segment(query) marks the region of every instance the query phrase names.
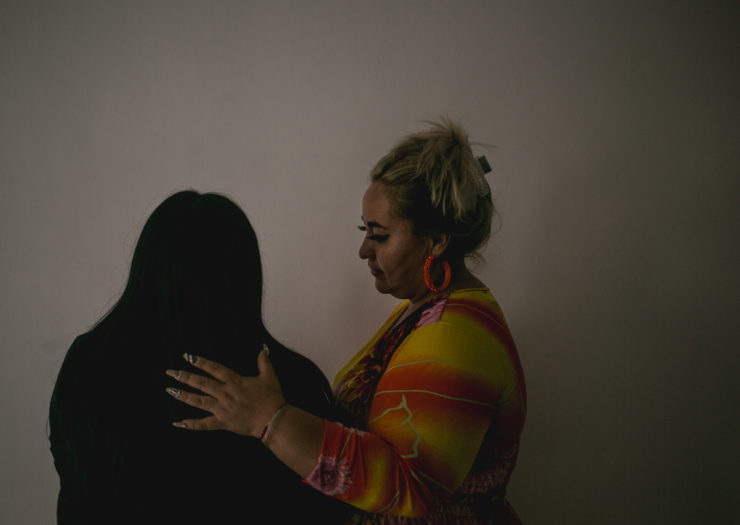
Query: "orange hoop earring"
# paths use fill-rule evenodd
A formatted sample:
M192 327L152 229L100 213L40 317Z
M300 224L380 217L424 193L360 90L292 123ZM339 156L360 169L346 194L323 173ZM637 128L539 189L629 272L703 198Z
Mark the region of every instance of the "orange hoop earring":
M440 292L444 290L449 286L451 279L451 269L449 263L445 260L442 261L442 265L444 270L444 278L442 283L438 288L434 285L431 274L431 266L435 256L430 254L425 261L423 269L423 273L424 281L428 289L434 292Z

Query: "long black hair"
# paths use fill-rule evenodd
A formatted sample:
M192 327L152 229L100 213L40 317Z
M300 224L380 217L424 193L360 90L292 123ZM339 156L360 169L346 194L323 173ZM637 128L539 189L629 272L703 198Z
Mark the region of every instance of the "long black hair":
M240 513L245 497L287 516L310 510L322 513L345 512L299 481L299 477L277 460L257 439L224 432L190 432L172 428L171 421L209 415L179 402L164 392L167 385L184 388L163 373L168 368L195 370L180 357L185 351L216 360L243 375L256 375L256 356L266 342L271 348L270 357L287 401L322 417L331 417L331 394L327 380L312 361L284 347L267 332L262 317L262 269L256 234L243 211L226 196L182 190L163 201L148 218L136 246L127 284L115 306L87 333L77 338L67 353L52 396L49 421L51 446L61 483L58 510L58 522L97 522L94 513L105 512L108 523L111 518L105 508L126 506L120 522L129 522L131 517L180 504L177 522L200 523L214 518L214 508L222 519ZM199 488L200 500L185 502L180 491L169 485L171 479L184 480ZM279 506L279 496L295 499L297 507Z
M244 373L254 372L254 358L262 343L275 343L265 328L262 316L262 297L263 279L261 261L256 234L245 214L237 205L225 196L213 193L202 194L192 190L178 192L164 200L154 211L146 222L135 249L127 284L118 302L94 327L93 332L108 336L131 335L132 331L160 345L160 356L166 356L169 364L181 365L180 354L188 352L222 361Z

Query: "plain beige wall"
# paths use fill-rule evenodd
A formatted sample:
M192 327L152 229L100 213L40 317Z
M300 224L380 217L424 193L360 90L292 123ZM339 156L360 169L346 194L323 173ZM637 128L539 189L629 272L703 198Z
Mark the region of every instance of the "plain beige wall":
M738 210L739 145L737 11L717 2L343 2L40 2L0 1L0 524L52 524L58 483L46 440L46 409L57 371L68 345L113 304L124 283L133 245L148 214L167 194L189 187L226 192L247 211L260 237L266 273L266 320L276 336L315 360L330 378L385 318L395 301L375 293L366 265L358 259L360 201L372 163L402 136L423 126L418 121L446 114L464 124L493 164L490 180L503 222L477 271L501 301L519 346L528 381L530 412L509 496L527 524L737 523L738 455ZM134 347L119 363L142 358Z

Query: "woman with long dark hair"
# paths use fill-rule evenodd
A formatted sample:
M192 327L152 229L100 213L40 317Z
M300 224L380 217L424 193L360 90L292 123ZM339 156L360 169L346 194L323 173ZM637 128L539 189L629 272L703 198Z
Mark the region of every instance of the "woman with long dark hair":
M259 440L221 431L193 434L175 430L168 422L207 414L177 402L164 391L176 383L162 372L179 364L184 353L207 356L246 376L257 375L257 354L267 345L285 399L312 413L332 417L331 387L313 362L282 346L265 328L262 318L262 270L256 234L242 210L225 196L185 191L169 196L150 216L137 243L126 288L116 305L90 331L78 337L68 351L58 377L50 405L50 444L61 483L57 511L59 523L135 523L144 518L169 523L248 523L244 515L268 515L273 523L290 522L315 513L332 522L344 512L338 504L302 483L299 476L275 458ZM180 482L195 475L201 481L197 498L188 498Z

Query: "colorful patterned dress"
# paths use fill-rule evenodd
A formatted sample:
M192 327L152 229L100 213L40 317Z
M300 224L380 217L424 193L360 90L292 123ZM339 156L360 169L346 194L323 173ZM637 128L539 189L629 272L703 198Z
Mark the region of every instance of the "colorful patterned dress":
M349 417L342 423L326 421L319 461L306 481L317 489L365 511L356 517L358 523L512 524L520 522L505 499L506 486L515 463L526 410L525 383L517 352L498 304L486 288L461 290L435 298L391 329L409 303L402 303L365 347L336 375L335 396Z

